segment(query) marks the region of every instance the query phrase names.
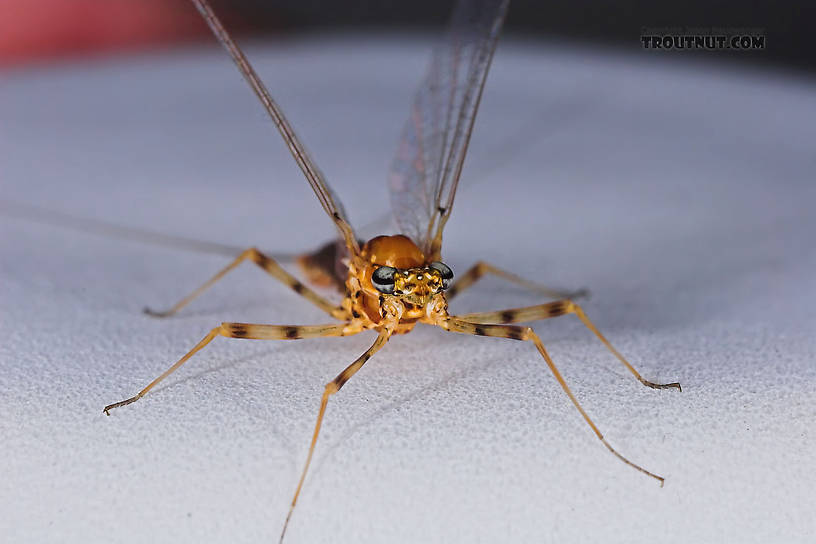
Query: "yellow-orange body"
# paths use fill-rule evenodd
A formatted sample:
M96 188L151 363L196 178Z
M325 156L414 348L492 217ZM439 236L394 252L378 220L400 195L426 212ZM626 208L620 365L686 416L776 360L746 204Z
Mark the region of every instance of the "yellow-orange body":
M430 268L424 254L409 237L402 235L376 236L363 245L359 258L351 258L345 287L347 295L341 306L356 319L363 319L367 328L378 328L386 312L399 313L399 324L394 332L400 335L409 332L419 320L434 323L439 316L446 314L447 303L441 289L442 279L438 272ZM397 281L398 287L407 290L402 296L386 295L377 290L371 280L373 272L380 266L387 266L403 270Z

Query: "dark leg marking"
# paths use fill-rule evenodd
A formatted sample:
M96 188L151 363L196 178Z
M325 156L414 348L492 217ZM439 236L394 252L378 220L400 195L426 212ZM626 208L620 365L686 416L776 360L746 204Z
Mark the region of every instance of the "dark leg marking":
M253 251L250 255L251 259L258 265L266 270L271 269L271 261L268 257L256 250L257 251Z
M516 312L512 310L506 310L508 311L503 311L500 316L500 319L502 323L512 323L516 315Z
M571 308L571 303L567 301L556 301L558 302L551 303L548 312L549 317L554 317L558 316L563 315L569 312Z
M248 332L247 328L244 324L236 323L231 323L227 328L230 335L234 338L245 338L248 336Z

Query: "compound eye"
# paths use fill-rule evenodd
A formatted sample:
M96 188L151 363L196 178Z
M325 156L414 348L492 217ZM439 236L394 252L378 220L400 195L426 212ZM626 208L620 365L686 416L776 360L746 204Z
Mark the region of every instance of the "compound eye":
M429 267L439 272L442 278L443 282L443 289L448 289L450 283L454 276L452 270L445 264L441 262L435 261L430 264Z
M394 277L397 270L395 268L387 266L381 266L373 272L371 280L375 288L382 293L387 294L393 294L395 286L395 279Z

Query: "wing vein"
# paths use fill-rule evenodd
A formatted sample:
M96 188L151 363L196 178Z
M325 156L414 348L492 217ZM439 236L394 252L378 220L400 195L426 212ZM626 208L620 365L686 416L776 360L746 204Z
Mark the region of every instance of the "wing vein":
M233 40L213 11L206 0L192 0L198 10L214 34L229 54L275 124L296 162L302 171L324 210L336 225L349 250L356 254L359 254L359 246L341 203L329 186L324 176L308 153L305 147L297 136L294 130L242 51Z
M450 215L489 67L510 0L459 0L454 9L450 29L444 42L434 50L429 67L412 103L411 114L403 130L402 139L389 176L392 208L401 232L414 239L428 259L440 259L442 231Z

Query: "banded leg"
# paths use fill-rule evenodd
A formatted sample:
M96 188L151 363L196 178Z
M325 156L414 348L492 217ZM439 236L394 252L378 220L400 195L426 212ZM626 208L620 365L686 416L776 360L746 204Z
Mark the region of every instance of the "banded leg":
M546 350L540 339L530 327L523 326L492 324L484 324L471 322L455 317L451 317L440 322L439 326L447 331L482 336L491 336L532 342L544 359L550 370L568 397L595 434L608 450L624 463L644 474L658 480L662 488L664 482L664 478L647 470L631 461L615 450L604 437L572 392Z
M272 276L277 279L333 317L344 320L348 317L345 310L331 303L306 286L277 264L274 259L268 257L253 247L242 252L235 260L190 294L166 311L154 311L149 308L145 308L145 313L155 317L167 317L173 315L193 300L245 260L249 259Z
M581 321L642 384L653 389L661 389L676 388L682 391L681 385L676 382L665 384L658 384L645 379L640 374L611 344L600 332L585 314L579 305L568 299L532 306L498 311L464 314L456 317L472 323L498 323L505 324L531 321L552 318L571 313L576 315Z
M394 328L384 328L375 341L363 354L344 370L333 380L326 385L322 396L318 415L305 465L291 503L280 537L280 542L283 542L284 536L295 507L311 462L327 405L330 396L338 392L343 386L388 340Z
M530 281L509 272L503 270L483 261L478 261L446 291L446 297L449 301L455 296L471 286L479 280L486 274L491 274L498 277L526 288L548 297L555 298L575 298L586 297L590 293L585 288L574 292L563 291L549 288Z
M323 337L344 336L356 334L362 331L362 325L357 322L337 324L300 326L286 326L238 323L224 323L214 328L194 347L190 351L133 397L106 406L102 411L108 416L111 409L131 404L144 396L154 387L161 382L180 367L196 353L212 341L215 337L220 336L231 338L238 338L264 340L288 340Z

